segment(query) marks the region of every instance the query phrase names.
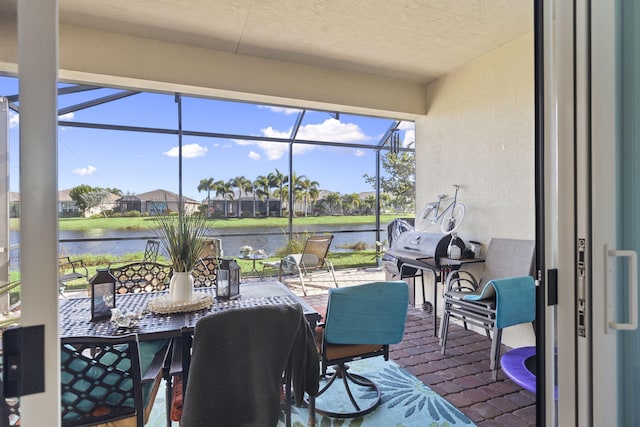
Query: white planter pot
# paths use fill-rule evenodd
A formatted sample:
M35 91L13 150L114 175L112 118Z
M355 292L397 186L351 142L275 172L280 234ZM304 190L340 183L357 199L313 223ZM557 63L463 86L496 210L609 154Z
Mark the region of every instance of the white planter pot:
M174 272L171 279L169 290L170 301L175 303L188 302L192 300L193 290L193 277L191 272Z

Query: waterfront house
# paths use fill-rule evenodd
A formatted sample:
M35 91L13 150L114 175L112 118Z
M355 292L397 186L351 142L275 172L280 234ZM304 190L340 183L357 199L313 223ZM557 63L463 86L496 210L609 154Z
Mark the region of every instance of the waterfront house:
M115 202L118 208L118 211L124 214L131 211L137 211L143 214L156 215L169 212L178 212L179 195L171 191L160 189L150 191L136 195L129 195L118 198ZM190 214L198 211L200 204L198 201L187 197L183 197L183 201L186 213Z

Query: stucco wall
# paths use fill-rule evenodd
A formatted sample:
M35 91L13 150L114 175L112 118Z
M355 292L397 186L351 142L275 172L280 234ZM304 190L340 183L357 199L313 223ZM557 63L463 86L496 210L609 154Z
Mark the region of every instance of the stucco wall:
M476 240L482 242L484 250L492 237L534 239L535 225L534 196L534 74L533 34L531 33L508 44L431 84L427 88L428 111L426 116L416 121L416 176L417 184L416 205L418 210L441 193L453 194L453 183L461 185L459 200L467 206L467 213L459 233L463 240ZM511 327L504 332L503 343L512 346L532 344L532 327Z

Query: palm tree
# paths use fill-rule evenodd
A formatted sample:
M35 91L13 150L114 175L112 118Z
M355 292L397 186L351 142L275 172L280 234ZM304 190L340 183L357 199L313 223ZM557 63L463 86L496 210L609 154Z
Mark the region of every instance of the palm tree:
M315 212L315 210L316 204L320 195L320 191L317 187L313 187L309 189L308 194L313 204L313 208L312 211Z
M303 199L304 191L302 184L303 179L307 179L305 175L298 176L294 171L291 177L285 177L284 181L287 185L284 185L282 190L284 194L288 196L289 190L289 184L293 185L292 186L293 200L293 206L291 207L293 216L296 216L295 204Z
M316 191L319 184L317 181L311 181L308 177L301 178L299 184L299 185L302 190L304 194L304 210L305 216L308 216L308 200L311 192L314 188Z
M270 192L269 181L267 177L263 175L259 175L253 183L254 187L254 201L256 196L261 200L266 201L266 216L269 217L269 200Z
M230 181L226 182L222 181L217 181L214 185L216 192L216 196L222 197L224 206L224 214L226 218L228 215L228 211L226 199L227 195L232 201L234 192Z
M342 198L341 198L340 194L336 192L337 193L330 193L325 197L327 201L329 204L330 213L333 214L333 210L334 206L339 206L341 203Z
M238 209L237 216L239 219L242 215L242 211L241 207L243 191L245 194L252 189L252 182L244 176L240 176L230 180L231 186L238 189Z
M352 194L347 194L343 196L342 200L343 204L343 206L346 206L349 213L355 213L357 207L360 205L361 201L360 196L356 193L350 193Z
M363 204L367 210L367 213L372 214L375 212L376 202L376 197L372 195L369 195L364 199Z
M282 216L283 204L284 187L286 182L287 177L283 174L276 168L275 172L269 173L267 177L269 181L269 187L278 189L274 193L279 196L280 202L279 215Z
M380 201L381 209L384 209L388 207L391 201L391 197L389 194L385 193L381 193L380 196Z
M197 188L198 192L205 191L207 191L207 217L210 217L210 194L211 190L215 190L215 183L214 178L209 178L205 179L201 179L199 184Z

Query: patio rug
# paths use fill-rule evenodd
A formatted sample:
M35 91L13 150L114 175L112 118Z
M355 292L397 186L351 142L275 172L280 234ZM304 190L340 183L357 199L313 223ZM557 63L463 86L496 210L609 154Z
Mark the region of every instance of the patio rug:
M476 426L464 414L412 375L392 361L385 362L382 357L376 357L349 363L350 371L367 377L377 384L381 392L381 404L372 412L362 417L350 419L338 419L316 414L316 426L321 427L445 427L463 426L467 427ZM166 426L164 415L164 391L162 387L158 392L152 413L147 426L157 427ZM292 427L300 427L307 426L308 413L306 409L292 406ZM277 427L284 427L284 414L281 414L281 421ZM350 405L347 398L345 404ZM335 384L331 387L336 387L340 384ZM171 425L178 426L178 422ZM336 405L335 400L332 405Z
M350 372L362 375L372 380L379 387L381 394L381 404L372 412L362 417L350 419L338 419L316 414L316 426L321 427L438 427L471 426L475 425L460 411L424 384L418 379L392 361L385 361L381 356L348 363ZM306 409L292 406L293 427L307 426L308 413ZM345 408L351 409L351 404L345 396ZM364 398L368 395L366 391L361 390L358 396ZM331 408L339 407L340 403L332 401ZM285 425L283 417L278 427ZM336 380L332 388L340 386ZM318 398L317 405L321 406L322 401ZM330 395L327 400L332 400Z

